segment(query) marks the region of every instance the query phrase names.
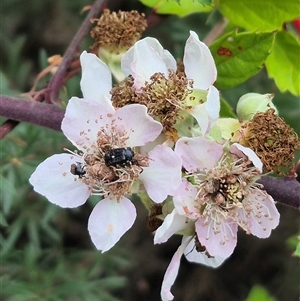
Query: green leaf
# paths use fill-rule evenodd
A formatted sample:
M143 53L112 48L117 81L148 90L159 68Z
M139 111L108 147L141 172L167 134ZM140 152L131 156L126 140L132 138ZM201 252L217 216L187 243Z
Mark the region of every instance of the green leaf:
M300 242L298 242L297 245L296 249L294 253L294 256L296 256L300 257Z
M220 112L220 117L231 117L236 118L236 116L232 108L228 102L223 98L221 98L220 101L221 105Z
M154 8L155 11L160 14L173 14L178 16L181 17L194 13L201 12L210 12L213 8L211 4L211 0L197 0L199 1L191 0L155 0L139 0L145 5Z
M265 62L271 50L275 34L273 33L244 33L230 32L214 42L210 47L210 49L215 60L218 72L217 80L215 86L220 89L233 87L243 82L260 71L261 67Z
M294 253L294 256L300 257L300 241L297 245L296 249Z
M260 286L256 285L251 290L246 300L247 301L276 301L276 299L270 295L268 291L264 288Z
M300 73L299 69L300 63L300 43L291 33L287 32L278 32L275 40L272 52L268 58L266 62L266 66L268 73L269 77L273 78L280 91L289 91L296 96L300 96Z
M281 29L284 23L296 19L299 15L300 0L285 0L283 1L267 0L216 0L216 6L224 16L234 24L252 31L260 30L261 31L270 31L278 29Z

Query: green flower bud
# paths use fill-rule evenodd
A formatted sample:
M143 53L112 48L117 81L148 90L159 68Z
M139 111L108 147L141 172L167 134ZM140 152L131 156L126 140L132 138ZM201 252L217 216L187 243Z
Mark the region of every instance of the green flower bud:
M261 112L265 112L269 109L274 109L276 114L278 114L277 108L276 108L272 102L272 100L274 96L274 94L263 94L253 93L249 93L244 95L239 99L239 100L237 104L237 108L236 108L238 119L243 121L247 120L251 120L256 113Z

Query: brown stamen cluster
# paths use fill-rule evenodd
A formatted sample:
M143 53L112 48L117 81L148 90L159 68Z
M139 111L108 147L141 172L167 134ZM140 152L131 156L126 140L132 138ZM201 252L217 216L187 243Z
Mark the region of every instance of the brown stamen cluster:
M111 12L107 9L105 9L102 15L99 19L95 19L91 20L92 23L97 22L97 25L92 29L91 33L91 37L95 39L95 43L93 47L103 47L108 50L117 54L118 54L120 50L126 50L130 48L138 40L139 40L142 34L146 30L147 24L144 14L140 14L136 11L126 12L122 11L109 13Z
M274 109L269 109L268 112L255 114L252 120L245 125L247 132L244 141L245 145L253 150L261 160L263 163L265 171L274 171L279 174L283 174L283 172L280 168L284 167L291 169L293 165L294 154L296 150L300 150L300 142L297 135L293 129L288 125L277 115L275 113Z
M215 210L216 206L223 211L228 211L235 208L241 208L244 198L247 197L249 188L253 185L260 175L260 171L256 168L255 168L250 160L246 158L239 158L231 162L232 159L227 156L224 156L216 167L205 174L205 180L201 180L196 177L194 180L199 183L198 201L200 206L206 206L202 209L209 210L212 206ZM203 176L198 177L203 179Z
M123 84L117 85L111 90L112 97L111 99L115 107L121 107L127 104L138 103L147 106L149 115L162 123L165 132L173 132L175 123L180 119L179 111L185 108L184 100L191 91L193 83L191 80L188 80L183 72L176 73L176 72L169 70L169 74L167 78L163 73L155 73L150 79L137 93L133 88L134 80L130 75Z
M149 165L148 161L149 159L138 154L134 154L134 157L129 161L120 162L119 164L109 165L105 160L105 154L108 152L117 148L126 148L127 133L118 132L113 124L111 134L108 134L105 129L100 130L98 134L96 150L91 154L87 154L83 155L85 163L79 167L84 171L79 179L92 188L92 194L101 195L104 197L110 196L119 199L124 196L131 193L131 186L138 178L144 167Z

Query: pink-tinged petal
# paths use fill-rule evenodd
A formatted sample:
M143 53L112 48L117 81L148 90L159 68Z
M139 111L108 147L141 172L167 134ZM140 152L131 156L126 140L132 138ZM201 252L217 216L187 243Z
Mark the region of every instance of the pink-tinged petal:
M97 139L97 135L102 126L107 130L107 124L111 125L111 116L115 113L114 109L109 101L103 96L103 101L100 103L91 100L81 99L74 97L71 98L67 106L65 116L62 122L62 130L65 135L79 150L83 151L87 151L92 148Z
M183 244L186 241L190 241L189 242L184 252L186 259L191 262L195 262L203 265L215 268L219 266L223 263L226 258L222 258L218 256L210 257L209 257L204 253L206 252L198 252L195 246L195 242L192 236L183 236L182 240Z
M112 87L112 78L111 73L107 65L103 62L94 54L83 51L80 56L80 60L82 68L82 76L80 84L83 95L83 98L100 102L102 101L101 96L103 95L109 98L110 94L109 92Z
M117 125L117 130L126 132L129 138L126 142L127 146L142 146L149 142L154 140L158 137L162 130L162 125L147 114L147 107L143 105L137 104L132 104L123 107L117 110L114 115L113 120L115 120L115 124Z
M154 202L159 203L163 202L167 197L169 195L174 195L181 184L181 166L182 166L180 157L171 149L169 147L158 145L153 150L149 152L148 156L149 160L149 167L143 167L143 172L140 174L139 178L143 183L146 190L149 196Z
M178 214L185 216L191 219L196 219L199 217L200 213L200 209L195 200L197 193L198 192L196 187L189 182L184 178L183 177L182 182L182 183L177 193L173 198L173 202Z
M164 276L164 277L161 290L161 295L162 301L168 301L173 300L174 297L170 290L175 281L176 277L177 277L180 264L181 258L186 247L189 241L185 241L187 242L181 244L173 256Z
M279 222L280 215L275 205L273 198L264 191L257 189L250 189L248 196L243 202L244 209L239 211L240 216L243 217L243 213L240 211L244 211L244 220L247 219L247 226L243 227L243 225L239 225L242 227L247 231L256 236L260 238L266 238L270 236L272 230L278 226ZM251 215L247 216L247 212L251 212Z
M134 78L134 86L137 91L144 86L146 81L149 81L152 75L158 72L168 75L168 67L169 69L171 64L175 71L176 69L176 62L169 52L164 49L156 39L148 37L136 42L134 46L130 48L124 56L121 62L121 66L122 70L127 77L130 73Z
M178 214L175 209L172 212L166 216L164 221L162 225L156 230L154 238L154 244L160 244L166 242L171 236L179 231L187 228L193 226L192 222L188 221L187 217Z
M200 218L195 222L196 231L199 241L206 249L211 256L218 256L222 258L226 258L231 255L236 245L237 241L237 224L228 219L225 218L219 214L215 213L214 219L209 218Z
M215 81L217 77L217 71L214 60L208 47L203 43L199 39L196 33L190 30L190 36L187 40L185 48L183 61L185 68L185 72L188 78L193 80L195 89L207 90Z
M134 206L130 200L124 197L123 196L120 200L107 198L101 200L94 208L89 218L88 225L88 230L90 234L92 240L97 249L103 252L107 251L111 248L118 242L125 232L129 230L132 226L136 218L136 210Z
M175 146L175 152L181 157L183 162L183 166L189 171L206 170L212 169L221 157L223 153L223 149L221 145L213 141L206 140L204 137L197 137L193 138L183 137L178 140Z
M263 164L259 158L252 149L245 147L237 143L233 143L230 149L231 152L241 158L243 157L247 157L251 160L255 167L259 169L260 172L262 172L262 170Z
M73 175L71 172L71 165L73 164L82 163L82 158L69 154L57 154L48 158L40 164L38 166L35 171L31 176L29 180L35 191L47 198L50 202L65 208L73 208L84 204L91 193L91 187L89 187L81 181L78 176Z

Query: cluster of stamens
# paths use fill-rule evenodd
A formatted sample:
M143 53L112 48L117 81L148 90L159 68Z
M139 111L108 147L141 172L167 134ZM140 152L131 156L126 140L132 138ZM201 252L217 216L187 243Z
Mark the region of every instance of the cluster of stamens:
M104 9L102 16L98 19L91 20L92 23L97 21L97 24L91 32L91 37L95 39L94 47L103 47L108 50L112 52L117 53L121 51L129 49L137 40L139 40L142 34L145 30L147 26L147 23L145 19L145 15L141 14L136 11L127 12L121 11L117 12L111 12L107 9Z
M179 113L180 111L185 109L184 101L191 92L193 82L192 80L188 80L183 72L176 73L176 72L169 70L168 77L161 73L155 73L150 79L139 91L135 91L133 87L134 81L130 75L124 83L115 86L111 91L112 99L111 97L112 102L115 107L121 107L128 104L137 103L147 106L149 115L162 123L165 132L169 131L172 132L177 121L182 118Z
M96 195L100 195L104 197L110 196L119 199L122 197L131 193L131 186L138 178L144 167L148 166L148 158L134 153L126 144L128 137L125 132L117 131L114 125L112 125L112 130L110 134L103 128L98 132L97 142L93 152L82 154L82 159L85 161L79 165L75 166L77 173L74 170L74 164L71 168L71 172L78 175L80 180L92 189L92 194ZM119 153L130 154L130 156L118 157L114 155ZM107 154L109 154L110 161L107 160Z
M291 170L295 151L300 149L300 143L297 135L291 127L285 123L285 121L275 114L274 109L270 109L266 112L260 112L255 114L252 120L245 124L244 129L245 133L241 143L250 148L256 153L263 163L265 171L274 171L282 175L285 172L280 168L285 167Z
M215 211L221 211L223 214L235 208L242 208L244 198L246 198L251 187L255 187L255 182L259 176L260 173L258 169L254 167L251 161L245 158L237 158L231 154L229 155L224 155L215 168L206 172L202 172L192 173L194 183L199 189L197 194L196 201L198 204L200 212L206 211L207 214L210 210Z

